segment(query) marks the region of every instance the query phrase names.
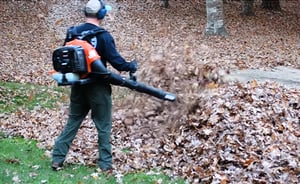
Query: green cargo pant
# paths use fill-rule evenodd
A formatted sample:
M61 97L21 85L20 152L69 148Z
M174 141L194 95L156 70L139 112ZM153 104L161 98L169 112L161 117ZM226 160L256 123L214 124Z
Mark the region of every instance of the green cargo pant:
M107 84L94 84L80 85L72 86L71 92L70 103L70 111L68 120L63 130L56 140L53 150L52 157L52 162L63 163L69 150L70 145L75 137L82 122L91 109L91 116L97 130L98 134L98 147L99 155L98 164L101 169L108 169L112 167L112 156L110 138L112 123L112 107L111 90L111 86Z

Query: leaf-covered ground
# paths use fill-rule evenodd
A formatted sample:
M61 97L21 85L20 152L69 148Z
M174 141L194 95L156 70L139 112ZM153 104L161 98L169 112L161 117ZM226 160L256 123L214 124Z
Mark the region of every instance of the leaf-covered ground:
M115 171L126 172L155 168L163 168L168 175L181 176L191 183L280 183L300 183L300 130L299 117L300 107L299 90L286 88L274 82L259 83L254 80L246 84L228 82L227 77L231 70L251 68L267 68L282 65L299 68L300 60L300 26L299 1L281 1L283 12L271 12L260 9L258 0L255 4L256 16L246 17L241 15L241 3L237 1L229 1L224 4L226 27L230 37L205 37L206 10L204 1L170 1L170 9L160 8L158 0L120 0L110 2L115 10L107 19L104 25L114 35L119 50L124 57L129 60L136 58L139 63L138 79L145 83L177 94L178 99L176 103L164 102L143 94L130 93L119 87L113 88L116 96L125 96L121 99L116 97L114 103L114 117L112 137ZM1 22L0 73L1 81L12 81L52 86L56 85L48 74L51 69L51 51L63 43L66 27L83 22L82 9L85 2L80 0L74 1L52 0L48 1L0 1ZM49 155L55 139L60 132L67 118L68 104L64 103L54 109L35 109L31 111L21 110L14 113L1 114L0 130L8 133L38 140L40 146L47 149ZM97 135L93 124L87 116L71 148L67 162L72 163L94 164L97 157Z

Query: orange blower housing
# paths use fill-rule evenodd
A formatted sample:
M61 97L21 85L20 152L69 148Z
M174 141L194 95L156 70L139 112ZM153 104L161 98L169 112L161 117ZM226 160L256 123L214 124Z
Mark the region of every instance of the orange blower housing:
M63 74L70 73L75 73L79 74L81 79L86 78L90 73L94 72L98 74L105 74L109 73L106 68L103 64L100 59L101 58L97 52L95 48L86 41L77 39L67 42L65 46L57 49L53 53L52 59L53 61L53 66L55 71ZM92 65L95 65L92 69Z
M66 43L66 46L78 46L82 47L84 52L86 65L87 65L87 73L88 73L92 72L91 65L94 61L99 60L101 58L93 46L86 41L77 39L75 39L71 41Z

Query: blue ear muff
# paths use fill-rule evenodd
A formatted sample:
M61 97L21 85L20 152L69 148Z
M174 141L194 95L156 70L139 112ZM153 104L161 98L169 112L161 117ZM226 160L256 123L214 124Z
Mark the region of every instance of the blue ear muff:
M103 8L99 10L97 14L97 18L99 19L103 19L105 16L107 12L108 11L104 8Z
M98 11L97 16L98 19L103 19L105 16L107 12L106 8L105 7L105 3L101 0L99 0L101 4L101 6L102 8Z

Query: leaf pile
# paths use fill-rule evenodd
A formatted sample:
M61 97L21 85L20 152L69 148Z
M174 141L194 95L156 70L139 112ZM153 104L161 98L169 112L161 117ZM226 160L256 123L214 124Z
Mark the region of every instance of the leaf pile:
M267 83L259 85L254 81L252 83L232 85L214 90L200 96L192 105L186 120L176 130L165 132L160 132L164 123L152 123L152 127L141 129L143 122L142 117L136 120L134 126L128 126L124 120L119 120L120 126L116 126L114 135L120 135L115 139L122 139L121 144L124 148L128 147L133 151L129 154L116 153L116 159L122 160L122 164L117 168L132 168L136 169L157 167L161 167L168 170L169 174L179 174L188 178L196 183L203 181L218 183L227 182L234 183L242 181L249 183L267 183L271 182L280 183L297 183L299 179L299 155L300 151L299 142L300 133L299 124L299 110L300 106L299 91L295 90L287 90L273 83ZM129 132L133 133L126 137ZM156 122L160 120L157 116Z
M230 37L226 38L204 36L206 17L205 3L201 1L170 1L170 9L161 8L156 0L139 1L121 0L111 2L115 10L105 22L105 26L115 37L120 53L129 60L135 58L139 61L138 80L155 87L175 93L178 97L178 101L174 103L164 102L143 94L131 93L114 102L114 111L112 137L114 156L114 167L121 172L161 168L170 175L184 177L191 183L236 183L300 183L300 156L299 138L300 134L299 115L300 110L299 90L286 88L273 82L258 83L254 80L246 84L231 83L227 80L231 70L249 68L262 68L282 65L299 67L300 60L300 35L299 12L295 1L286 1L282 3L283 12L265 12L255 5L255 17L244 17L240 15L241 3L234 1L224 5L226 24ZM0 39L4 44L0 51L5 54L0 55L1 80L6 81L28 82L46 85L55 85L47 73L51 69L51 51L62 43L66 28L82 21L81 8L85 5L83 1L66 2L59 0L49 1L15 1L8 3L1 0L1 19L0 24L3 28ZM46 148L50 152L54 142L66 121L68 109L67 104L61 104L55 109L46 109L22 110L12 113L0 115L0 130L10 135L21 135L26 138L37 139L41 147ZM66 162L94 165L97 158L97 132L91 120L87 117L77 135ZM124 91L118 87L114 87L116 96ZM18 12L11 7L24 8Z

